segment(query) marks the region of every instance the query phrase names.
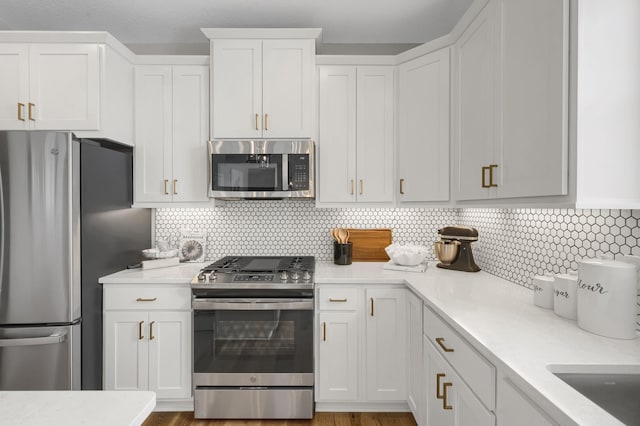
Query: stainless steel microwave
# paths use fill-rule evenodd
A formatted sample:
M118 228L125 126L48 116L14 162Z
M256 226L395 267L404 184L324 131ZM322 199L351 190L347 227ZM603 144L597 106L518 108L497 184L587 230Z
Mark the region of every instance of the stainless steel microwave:
M209 140L209 197L221 199L271 199L294 198L311 198L315 197L314 182L314 142L310 140Z

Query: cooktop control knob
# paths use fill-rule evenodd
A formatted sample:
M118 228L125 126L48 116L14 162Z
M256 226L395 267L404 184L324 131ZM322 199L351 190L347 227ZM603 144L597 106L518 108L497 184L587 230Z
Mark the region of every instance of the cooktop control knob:
M291 274L291 279L294 280L298 280L300 277L300 275L298 271L292 271Z
M217 278L216 272L211 272L211 273L208 278L210 282L213 281L215 281Z
M282 281L286 281L288 278L288 276L287 271L282 271L279 275L279 276Z
M206 274L204 272L200 272L198 275L198 280L199 282L203 282L207 280Z
M304 271L303 276L302 275L303 280L307 281L311 279L311 275L309 271Z

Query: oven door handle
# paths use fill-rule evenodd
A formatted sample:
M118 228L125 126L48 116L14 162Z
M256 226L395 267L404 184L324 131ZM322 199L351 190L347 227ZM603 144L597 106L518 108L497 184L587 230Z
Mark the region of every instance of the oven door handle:
M249 299L241 300L235 299L231 300L227 299L193 299L192 306L194 310L313 310L313 299L272 299L267 301L258 299Z

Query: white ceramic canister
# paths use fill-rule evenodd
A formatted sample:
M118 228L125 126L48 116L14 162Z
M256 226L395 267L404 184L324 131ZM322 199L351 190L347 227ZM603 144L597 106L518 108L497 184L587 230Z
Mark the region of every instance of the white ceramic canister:
M592 333L608 337L623 339L636 339L636 323L637 307L636 303L637 285L637 271L635 265L619 261L600 259L590 259L579 262L579 274L577 296L577 319L579 327Z
M549 309L553 309L554 297L554 277L550 275L544 275L542 276L534 276L533 280L534 300L534 304L541 307Z
M577 293L578 275L577 271L570 271L565 274L559 274L554 276L554 303L553 308L556 315L573 320L577 320Z

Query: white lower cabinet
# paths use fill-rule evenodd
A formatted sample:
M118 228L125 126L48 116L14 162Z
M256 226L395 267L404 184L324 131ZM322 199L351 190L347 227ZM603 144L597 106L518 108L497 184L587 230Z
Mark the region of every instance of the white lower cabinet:
M505 377L498 382L497 397L497 410L498 426L550 426L559 424L554 421L513 383L510 379Z
M418 425L424 424L426 415L426 403L423 403L423 340L423 303L421 299L412 293L408 291L406 307L407 317L407 363L408 367L407 372L407 402L412 413Z
M189 287L177 288L158 288L151 285L135 287L111 286L104 285L104 390L150 390L156 392L158 400L172 400L191 399L191 328L190 291Z
M406 399L405 348L406 344L405 289L378 285L374 287L352 287L318 286L317 295L318 317L316 339L318 358L316 372L316 402L321 403L350 403L362 408L369 402L404 403Z
M327 400L355 401L358 397L358 324L358 312L353 311L349 312L322 312L318 315L321 328L321 340L319 346L320 369L318 373L320 386L316 390L318 400Z
M426 417L423 424L432 425L453 425L496 426L495 412L496 368L480 354L439 316L425 305L423 312L423 328L424 332L423 351L423 383L427 386L423 389L424 401L426 400Z
M484 406L467 385L456 373L451 366L439 353L438 349L428 339L425 335L424 342L424 362L423 367L427 374L425 394L427 398L427 409L426 424L442 426L454 425L459 426L496 426L495 415Z

